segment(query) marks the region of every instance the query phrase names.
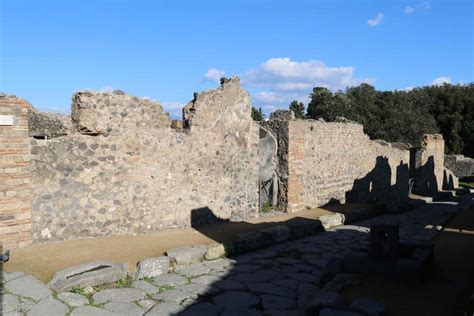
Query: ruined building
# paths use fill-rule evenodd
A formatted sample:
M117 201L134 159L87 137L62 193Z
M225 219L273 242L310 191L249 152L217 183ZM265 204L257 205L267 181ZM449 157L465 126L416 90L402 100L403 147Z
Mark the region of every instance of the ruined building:
M159 103L131 96L119 90L112 92L80 91L72 96L72 113L70 117L56 116L38 112L26 101L12 96L0 95L0 236L5 247L18 247L29 243L112 235L140 233L169 228L188 227L192 224L202 224L218 218L239 221L258 216L259 211L266 203L287 212L295 212L323 205L336 200L342 203L357 201L380 203L396 203L407 200L412 167L420 175L414 189L432 192L443 187L443 142L441 136L427 136L424 146L416 151L394 144L369 139L359 124L342 119L331 123L315 120L296 120L289 111L276 111L269 120L260 125L251 119L250 95L241 87L238 77L223 81L219 88L197 94L183 109L183 121L171 121Z

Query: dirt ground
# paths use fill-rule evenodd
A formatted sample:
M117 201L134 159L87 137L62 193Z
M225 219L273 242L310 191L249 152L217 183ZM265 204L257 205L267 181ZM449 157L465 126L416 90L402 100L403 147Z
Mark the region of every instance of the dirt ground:
M445 228L435 239L433 264L431 273L425 281L416 285L403 285L396 281L380 277L364 278L361 286L345 289L344 294L344 299L349 302L356 298L372 298L384 304L390 310L388 315L445 316L470 316L474 315L474 209L458 213L449 221Z
M236 237L239 233L256 230L299 220L315 220L322 215L332 213L327 210L317 208L315 209L263 218L253 219L246 222L234 222L209 225L197 228L176 229L132 236L119 236L74 240L38 245L32 245L12 251L10 261L4 264L2 268L9 272L20 271L33 275L44 282L49 281L55 272L79 264L104 259L120 262L128 262L130 272L135 271L137 262L148 257L160 256L167 250L184 245L208 244L214 241L222 242ZM351 208L359 208L363 206L354 204ZM344 206L344 212L349 206Z

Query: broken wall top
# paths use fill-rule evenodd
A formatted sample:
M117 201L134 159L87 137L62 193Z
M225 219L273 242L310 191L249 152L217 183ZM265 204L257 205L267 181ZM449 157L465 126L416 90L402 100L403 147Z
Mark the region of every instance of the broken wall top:
M171 123L167 113L164 112L162 106L157 102L128 95L118 89L111 93L107 92L79 91L75 93L72 98L72 112L71 116L74 127L79 133L90 135L101 135L106 136L116 134L127 135L127 131L139 129L144 129L148 130L152 129L169 128Z
M222 78L220 87L216 89L199 93L195 93L193 100L186 104L183 110L183 116L185 128L197 129L206 128L213 128L218 132L229 126L234 126L238 129L248 126L252 123L251 112L251 102L249 93L240 86L240 80L237 76L230 79Z

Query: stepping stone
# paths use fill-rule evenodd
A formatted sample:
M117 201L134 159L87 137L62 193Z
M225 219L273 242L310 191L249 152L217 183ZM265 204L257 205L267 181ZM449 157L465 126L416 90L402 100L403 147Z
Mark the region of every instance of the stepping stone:
M357 299L352 302L352 303L350 307L352 309L360 312L366 315L371 316L378 316L382 315L386 312L386 308L381 304L375 301L368 299Z
M211 269L207 266L201 263L197 264L195 264L187 266L179 266L175 268L175 272L181 275L188 277L192 277L209 273Z
M263 283L248 283L246 284L249 290L256 293L271 294L279 296L290 297L294 297L295 295L295 291L284 287L279 287L270 283L265 283L261 282Z
M89 300L85 297L79 294L67 292L62 293L58 294L57 298L65 303L70 306L74 307L81 306L89 304Z
M259 297L253 294L241 291L228 291L224 293L216 296L211 299L216 304L225 307L250 308L254 307L258 305L260 301Z
M170 267L170 258L166 256L162 256L160 257L146 258L138 263L137 270L134 277L136 281L142 279L145 277L155 277L167 273Z
M104 309L91 306L79 306L81 307L77 307L72 311L71 316L117 316L117 314L113 312Z
M223 244L219 243L212 243L207 246L207 250L205 254L205 259L207 260L211 260L219 258L225 255L226 253L225 247Z
M224 280L222 280L214 284L217 287L223 290L245 290L246 288L242 282L234 280L226 279Z
M261 295L262 303L263 307L265 311L274 310L282 310L291 309L296 307L296 302L294 298L278 296L274 295Z
M135 301L146 298L146 294L142 289L124 288L118 288L116 289L109 289L103 290L94 294L92 298L95 303L115 302L128 302Z
M179 247L166 251L166 255L174 262L179 265L188 264L196 262L201 260L204 256L207 251L207 246L203 245L199 245L195 246L185 246Z
M179 303L187 298L195 296L195 295L185 291L178 289L172 289L174 290L170 290L155 294L152 299L154 299L162 301L166 301Z
M16 296L9 294L2 294L4 295L0 295L0 311L4 313L11 312L12 312L20 308L20 302Z
M144 314L144 311L137 305L133 303L129 302L110 302L104 305L104 309L118 314L121 314L129 316L140 316Z
M146 316L174 316L179 314L186 307L181 306L174 302L163 302L156 305L150 310L147 312Z
M154 279L153 284L159 287L166 286L176 286L185 284L189 283L187 279L185 277L175 274L168 273L170 274L168 274L163 275L159 276Z
M14 279L4 284L4 289L16 295L25 297L30 298L36 301L46 298L51 296L51 290L44 284L35 278L29 275L25 275Z
M128 269L127 264L121 264L105 260L101 260L94 262L83 264L62 270L56 273L48 284L48 286L58 292L67 292L76 287L83 288L89 286L93 286L112 283L124 278L127 276Z
M154 294L158 292L159 290L159 288L146 281L140 280L138 281L134 281L131 285L131 287L143 290L146 294Z
M45 298L33 307L27 314L29 316L46 316L44 315L53 316L64 316L69 312L69 308L63 303L55 299L51 298Z
M183 312L179 315L186 315L190 316L201 315L208 315L210 316L215 315L217 316L222 308L210 303L203 303L195 305L194 305L188 308Z
M224 316L258 316L262 315L262 313L256 310L247 309L239 308L234 308L230 307L232 308L225 308L223 312L219 315Z

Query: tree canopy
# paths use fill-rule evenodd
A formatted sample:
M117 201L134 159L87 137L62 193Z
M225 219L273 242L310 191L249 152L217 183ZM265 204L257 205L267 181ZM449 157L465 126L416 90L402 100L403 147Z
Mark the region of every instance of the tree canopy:
M371 85L364 83L359 86L349 88L344 91L333 92L323 87L315 87L310 96L311 100L307 108L307 118L317 119L322 118L328 121L334 121L338 115L363 124L366 133L373 139L382 139L391 142L407 142L417 146L423 134L428 133L442 133L446 143L446 153L461 153L467 156L474 157L474 84L462 85L445 84L441 86L429 86L417 88L407 91L378 91Z
M303 102L299 102L296 100L294 100L290 103L289 108L290 110L294 112L296 118L301 119L305 118L305 107Z
M263 121L264 117L264 115L262 111L261 106L258 110L254 107L252 107L251 114L251 115L254 121Z

